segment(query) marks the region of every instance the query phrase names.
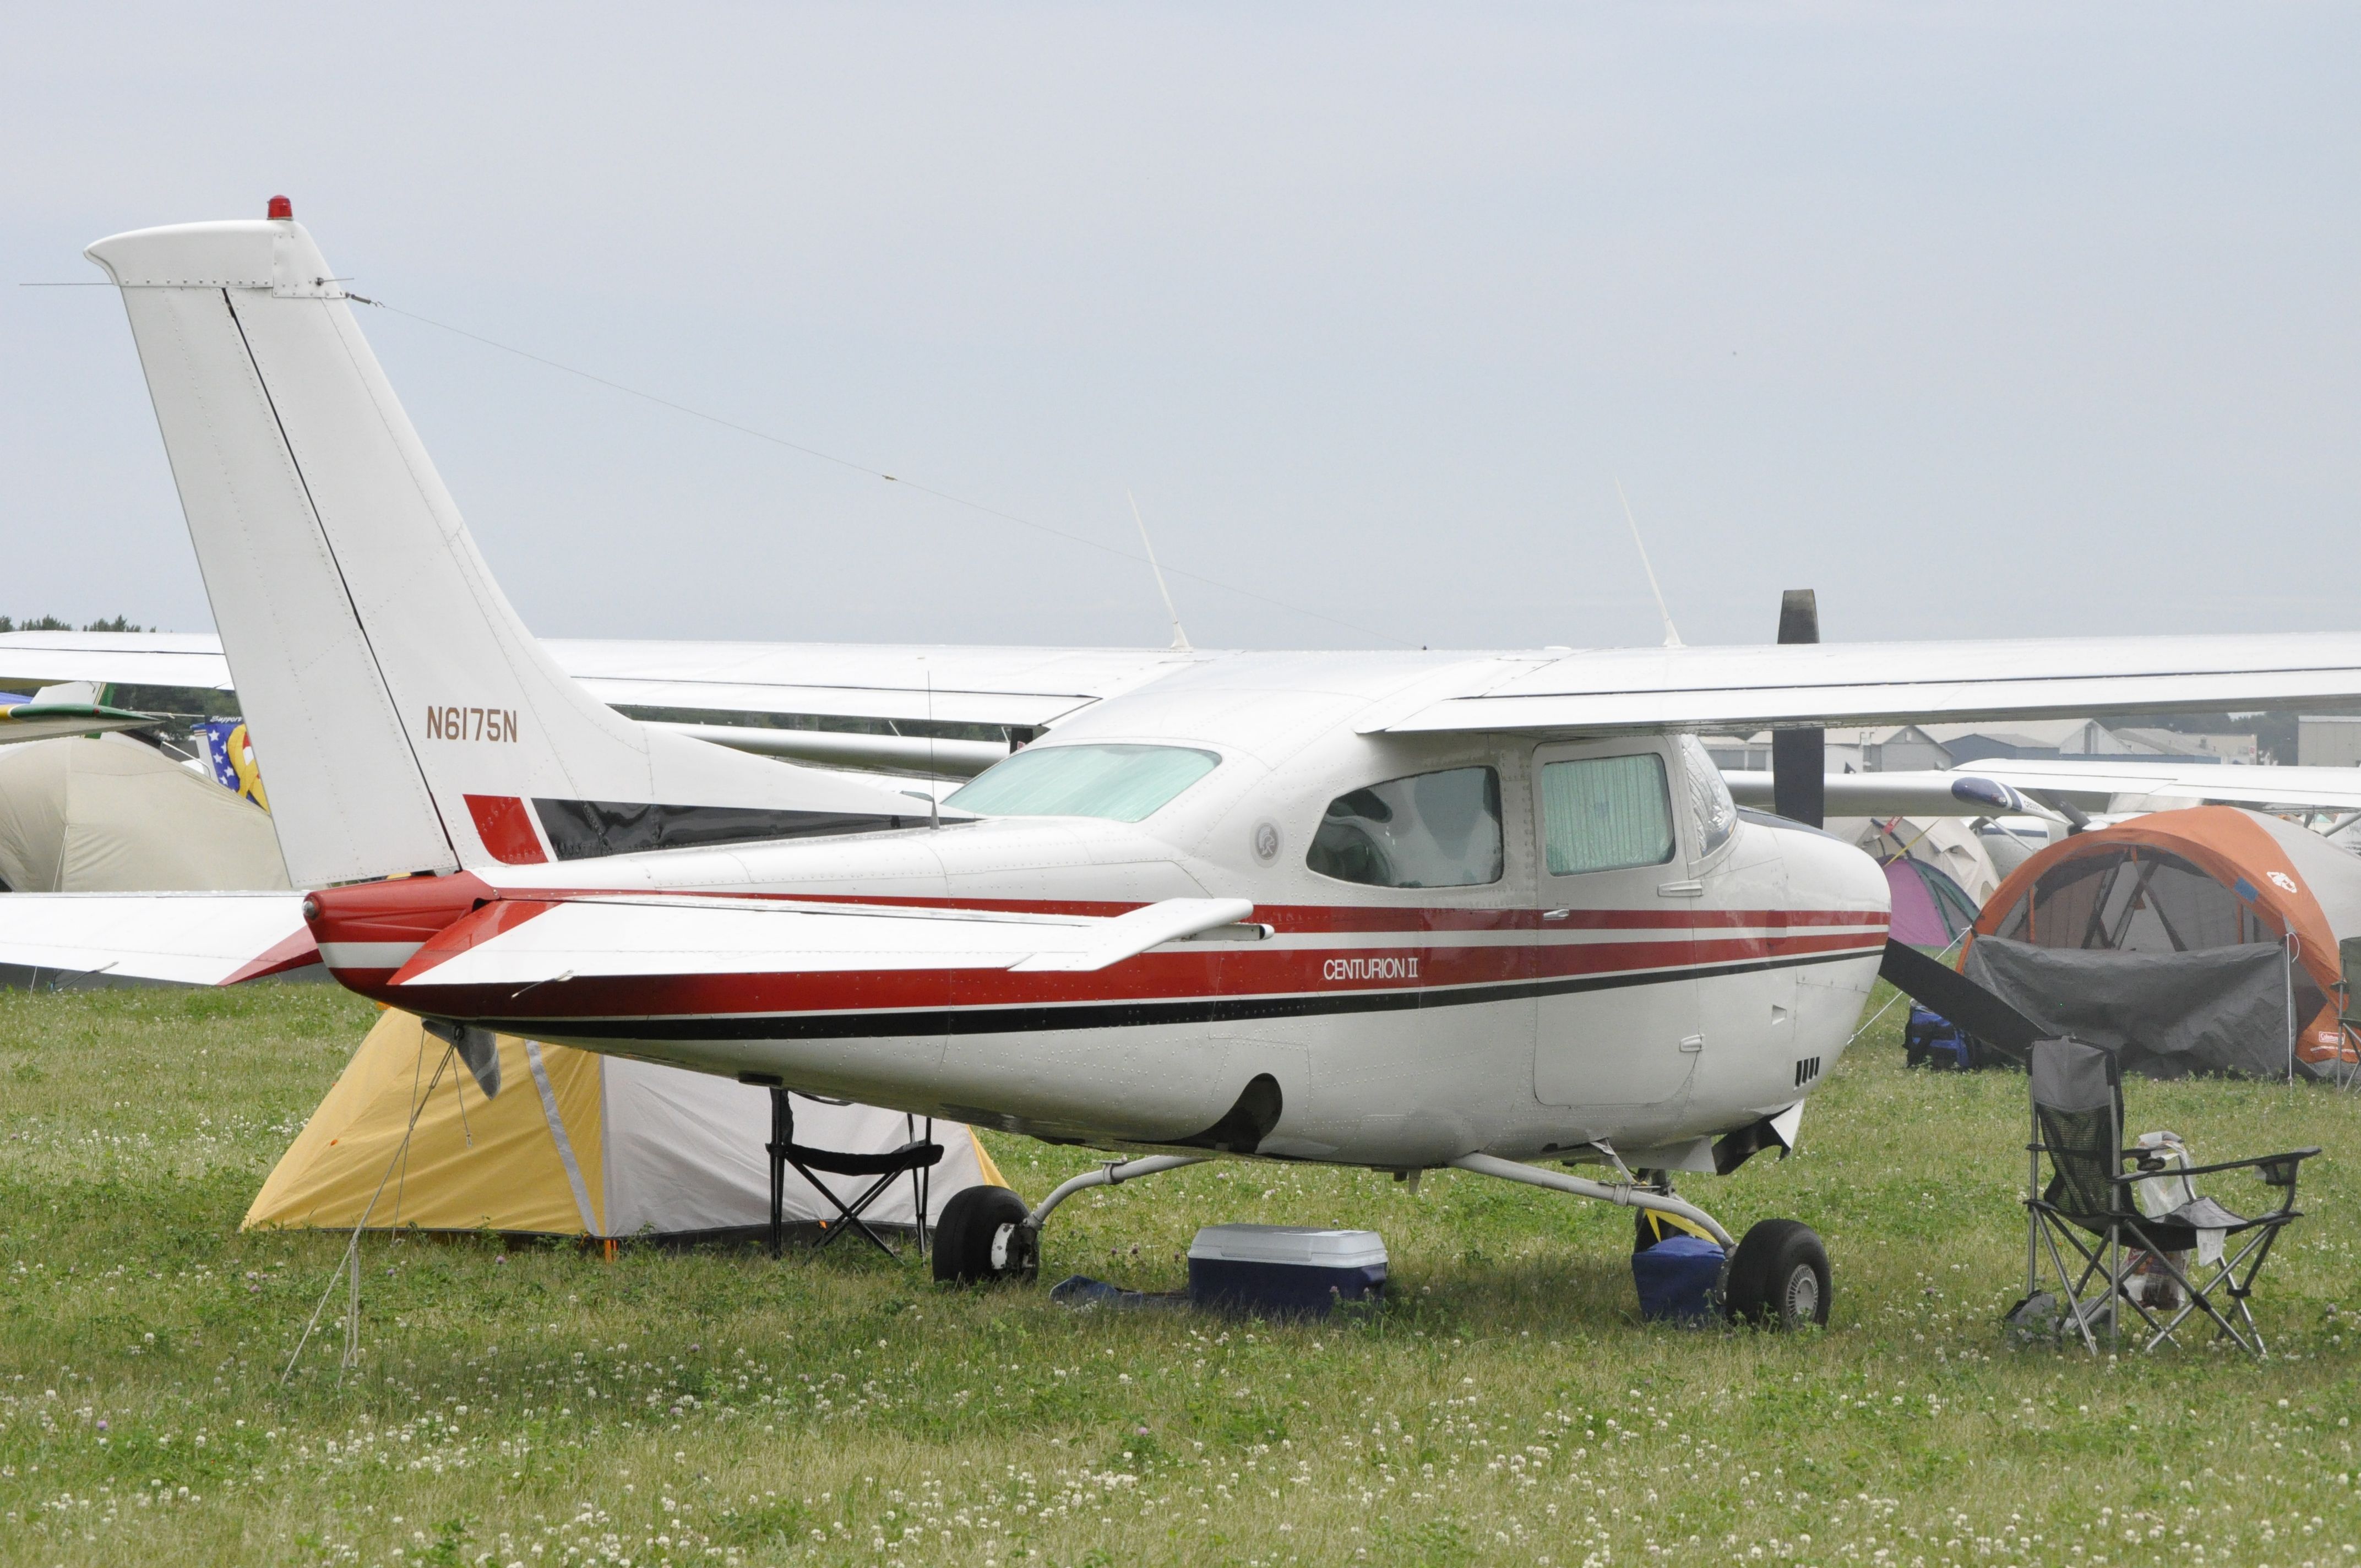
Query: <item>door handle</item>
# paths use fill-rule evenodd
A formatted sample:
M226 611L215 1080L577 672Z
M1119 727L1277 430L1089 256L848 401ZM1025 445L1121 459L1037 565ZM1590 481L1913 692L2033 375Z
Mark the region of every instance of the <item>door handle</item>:
M1704 1036L1699 1035L1684 1037L1680 1042L1679 1049L1684 1052L1695 1053L1702 1050L1705 1044Z
M1703 882L1698 880L1687 880L1659 884L1656 890L1660 897L1702 897L1706 890Z
M1546 921L1554 921L1566 919L1573 912L1571 907L1550 910L1543 913L1542 918Z

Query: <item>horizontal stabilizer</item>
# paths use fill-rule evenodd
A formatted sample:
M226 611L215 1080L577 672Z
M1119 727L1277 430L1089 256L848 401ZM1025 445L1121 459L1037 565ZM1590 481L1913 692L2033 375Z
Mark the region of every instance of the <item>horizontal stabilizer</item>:
M98 975L204 986L226 985L316 963L318 953L302 915L302 895L291 893L249 894L13 894L0 896L0 969L33 971L27 979Z
M620 976L749 974L794 975L924 970L1100 970L1160 945L1240 922L1253 910L1245 900L1174 899L1109 917L743 899L614 897L527 903L506 899L461 920L426 944L393 979L401 986L562 987L565 981Z
M1039 952L1012 966L1017 971L1093 971L1109 967L1165 942L1183 939L1246 921L1254 909L1249 900L1176 898L1148 905L1104 922L1091 931L1085 945L1073 950L1053 949Z

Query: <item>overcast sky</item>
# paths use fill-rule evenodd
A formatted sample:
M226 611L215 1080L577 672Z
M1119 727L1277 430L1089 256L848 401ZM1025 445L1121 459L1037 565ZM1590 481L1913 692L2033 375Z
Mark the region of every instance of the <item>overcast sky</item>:
M1653 643L1662 633L1616 493L1620 477L1688 641L1767 641L1783 587L1817 586L1831 639L2344 627L2353 612L2361 525L2361 9L2326 5L1957 5L456 7L10 6L0 25L0 274L8 283L95 279L80 247L123 228L261 213L282 192L353 288L411 312L850 461L816 460L381 310L362 323L504 586L533 630L554 635L1159 644L1169 635L1125 498L1135 493L1201 647ZM0 609L204 630L212 623L119 303L107 289L7 288L0 298ZM864 475L878 468L1096 543L1097 550Z

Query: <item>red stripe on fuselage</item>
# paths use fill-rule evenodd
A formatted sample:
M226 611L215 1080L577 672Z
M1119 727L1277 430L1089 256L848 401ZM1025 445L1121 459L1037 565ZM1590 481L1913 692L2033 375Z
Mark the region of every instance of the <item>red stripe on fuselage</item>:
M1890 916L1873 910L1572 909L1551 920L1539 909L1265 905L1254 912L1282 938L1267 944L1206 943L1201 950L1144 954L1103 971L915 970L594 976L536 984L533 1013L549 1018L928 1010L1430 990L1598 977L1879 952ZM655 896L919 909L1112 916L1143 906L1137 902L668 891L495 889L469 872L322 890L311 930L322 943L424 943L401 971L338 970L335 977L351 989L410 1009L458 1016L500 1016L522 988L513 985L436 986L425 979L439 963L571 898ZM1369 945L1288 946L1285 937L1370 936ZM1419 944L1420 934L1493 939ZM1389 960L1381 968L1352 967L1354 959ZM1534 933L1535 940L1501 939L1514 933Z
M1882 910L1570 909L1550 919L1538 908L1488 908L1259 905L1254 916L1283 934L1473 930L1679 929L1810 926L1866 928L1885 927L1891 916ZM652 898L822 905L1112 918L1147 905L1141 901L1098 901L767 892L709 889L491 888L467 872L459 876L334 889L319 896L345 901L357 916L381 889L421 890L464 881L471 885L456 899L444 899L454 918L465 911L468 896L541 903L604 898ZM327 940L386 939L374 932L340 931Z
M1883 933L1868 947L1861 931L1729 939L1308 949L1220 943L1218 952L1149 952L1104 970L1086 972L950 970L591 976L538 983L531 1011L541 1018L872 1012L1244 998L1329 992L1415 991L1691 970L1851 953L1869 958L1882 951ZM517 988L511 985L436 986L430 979L391 986L353 973L346 981L410 1010L497 1017ZM1338 978L1355 959L1390 960L1387 979ZM426 974L423 951L402 974Z

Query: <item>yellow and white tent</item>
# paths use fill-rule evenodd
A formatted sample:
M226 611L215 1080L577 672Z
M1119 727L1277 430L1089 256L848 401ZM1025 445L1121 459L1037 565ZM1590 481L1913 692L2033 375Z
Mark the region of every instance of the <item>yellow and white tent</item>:
M488 1101L461 1061L412 1014L385 1012L254 1200L242 1228L349 1228L366 1220L371 1229L484 1230L608 1238L750 1229L769 1223L770 1091L715 1076L498 1036L500 1094ZM889 1150L927 1133L926 1121L871 1106L831 1102L795 1097L796 1143L847 1151ZM968 1125L936 1120L930 1135L947 1152L929 1175L930 1214L966 1186L1006 1184ZM837 1216L797 1172L786 1171L785 1218L797 1224ZM917 1213L912 1181L900 1179L863 1216L873 1223L910 1226ZM849 1201L867 1180L824 1177Z

